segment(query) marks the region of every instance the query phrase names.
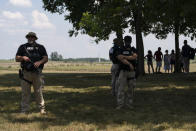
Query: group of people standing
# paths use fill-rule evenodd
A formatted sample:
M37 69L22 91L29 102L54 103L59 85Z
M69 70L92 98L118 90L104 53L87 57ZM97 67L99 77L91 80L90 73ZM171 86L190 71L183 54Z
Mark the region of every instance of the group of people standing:
M158 47L158 50L153 54L151 50L149 50L147 55L144 57L147 59L148 73L150 74L152 69L152 73L161 73L160 70L162 66L162 60L164 63L164 67L165 73L169 73L169 72L173 73L175 71L176 55L174 50L171 50L171 51L170 55L168 50L165 50L165 52L164 56L161 50L161 47ZM192 48L187 44L187 40L184 40L184 47L183 45L181 52L179 49L180 54L179 55L179 60L180 68L181 72L189 73L190 59L194 59L195 54L195 50ZM154 70L153 63L153 59L155 59L156 63L156 70Z
M136 74L137 52L135 48L131 46L132 41L132 37L130 36L125 36L123 40L123 41L117 38L116 37L113 41L114 46L109 50L110 61L111 60L113 64L111 68L112 80L112 94L117 97L117 108L115 109L120 109L125 106L129 108L133 108L133 103L134 89L136 85ZM161 51L161 47L159 47L157 51L153 54L151 50L149 50L147 55L144 57L147 58L148 71L150 74L150 68L152 68L152 72L155 73L161 73L160 70L162 66L162 61L164 61L164 69L166 73L173 72L175 71L176 57L175 51L173 50L172 49L170 55L168 50L166 50L164 56ZM189 67L190 59L194 59L195 53L195 49L191 48L187 43L187 40L184 40L184 46L182 47L182 51L178 50L180 51L180 56L179 61L182 72L188 73L189 71ZM157 60L156 61L156 69L154 72L153 63L153 59Z
M19 74L21 81L22 94L21 107L21 113L25 114L29 112L30 105L31 91L31 86L33 85L37 104L40 110L40 114L46 114L45 108L45 104L42 92L44 82L42 78L42 71L44 67L44 64L48 62L48 55L44 46L35 42L38 38L34 32L30 32L26 35L27 43L21 45L18 49L15 57L16 61L21 63L21 69L19 70ZM114 46L109 50L110 57L113 63L112 70L111 68L112 74L112 91L113 95L117 97L117 105L116 109L120 109L126 105L128 108L132 108L133 101L134 89L136 82L135 76L136 66L137 52L135 48L131 46L132 40L132 36L125 36L123 40L116 38L113 40Z
M165 72L169 73L171 69L171 73L172 72L174 71L175 61L175 53L173 49L171 52L171 54L169 54L168 50L166 50L164 56L163 53L161 51L161 47L159 47L157 51L153 54L155 55L153 55L151 50L149 50L147 55L144 57L147 59L148 73L151 73L151 69L153 74L154 73L157 72L155 73L160 73L160 72L162 65L162 61L164 61L164 68ZM153 63L153 59L157 60L156 61L156 70L154 70Z
M37 104L40 110L40 114L46 114L44 100L42 90L44 82L42 78L42 71L44 67L44 64L48 62L48 55L44 46L35 42L38 38L34 32L30 32L26 35L27 43L20 45L17 52L15 57L16 61L21 63L21 68L19 73L21 80L22 95L21 106L21 113L29 113L29 108L31 93L31 87L33 84ZM125 36L123 40L116 38L113 41L114 46L110 49L109 54L110 58L113 63L111 70L112 76L112 93L117 99L117 105L116 109L120 109L126 106L130 109L134 108L133 107L134 89L136 85L136 77L137 55L137 50L131 46L132 40L132 36ZM167 49L163 57L160 46L153 56L151 51L149 50L147 55L146 55L149 73L150 73L150 66L154 74L153 62L153 58L155 58L157 64L156 68L156 72L160 72L160 69L162 65L162 59L164 62L165 72L169 72L171 66L171 72L173 72L175 63L175 53L173 49L170 55ZM188 74L189 70L189 61L194 58L195 54L195 49L191 48L187 43L186 39L182 48L180 60L184 69Z

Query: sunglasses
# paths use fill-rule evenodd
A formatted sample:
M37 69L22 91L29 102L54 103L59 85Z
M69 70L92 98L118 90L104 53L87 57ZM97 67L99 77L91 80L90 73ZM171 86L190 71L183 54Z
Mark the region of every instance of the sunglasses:
M37 38L34 36L29 36L26 38Z

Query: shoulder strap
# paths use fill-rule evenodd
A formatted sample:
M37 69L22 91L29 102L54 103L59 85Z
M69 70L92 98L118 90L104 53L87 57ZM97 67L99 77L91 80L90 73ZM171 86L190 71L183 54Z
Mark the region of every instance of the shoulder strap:
M24 47L26 52L29 56L30 57L32 56L27 49L27 48L26 44ZM32 64L33 62L31 60L30 58L30 61Z
M27 45L24 46L26 52L29 56L30 58L31 56L31 55L27 49Z

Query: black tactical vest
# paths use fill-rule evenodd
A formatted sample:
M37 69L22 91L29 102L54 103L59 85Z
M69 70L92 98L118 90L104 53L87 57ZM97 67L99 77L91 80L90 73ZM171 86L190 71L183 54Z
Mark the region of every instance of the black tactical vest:
M38 70L34 67L34 63L41 60L42 58L41 53L39 51L39 46L35 45L37 44L33 45L26 44L24 45L24 49L25 51L24 56L26 56L30 58L31 62L22 62L21 65L22 68L28 71L34 71ZM39 69L43 69L43 66L45 65L40 65Z

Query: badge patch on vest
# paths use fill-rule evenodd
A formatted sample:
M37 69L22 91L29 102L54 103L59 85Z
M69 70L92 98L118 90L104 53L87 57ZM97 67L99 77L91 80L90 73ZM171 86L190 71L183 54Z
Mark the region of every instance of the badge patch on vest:
M128 51L123 51L123 55L129 55L131 53Z
M27 47L27 50L31 51L35 49L33 48L35 47ZM40 48L36 47L35 48L37 50Z
M28 48L26 49L31 51L35 48L31 47L27 47Z

